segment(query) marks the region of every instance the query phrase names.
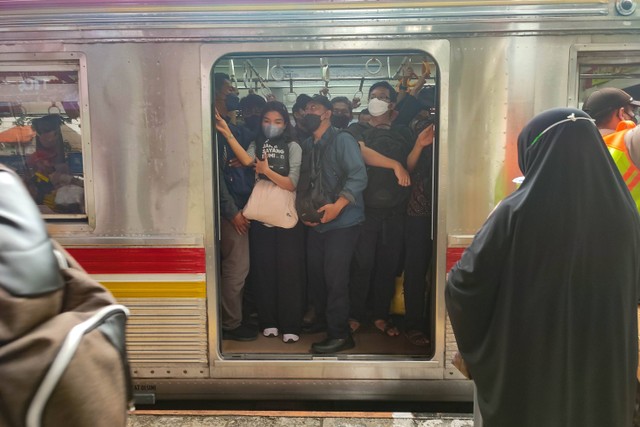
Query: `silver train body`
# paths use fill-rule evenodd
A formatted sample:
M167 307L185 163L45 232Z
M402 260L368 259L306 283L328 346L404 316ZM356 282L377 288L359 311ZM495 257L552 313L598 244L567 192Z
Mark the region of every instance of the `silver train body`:
M524 2L402 2L315 2L300 6L279 2L246 5L138 6L81 2L82 6L46 6L26 9L17 2L6 2L0 17L0 71L16 64L77 60L87 215L76 219L49 219L50 234L70 249L193 249L201 251L203 267L187 273L122 274L106 271L94 273L98 279L119 290L138 282L203 284L205 292L180 299L174 290L165 295L115 294L132 309L129 344L137 394L150 398L470 400L473 386L449 363L457 346L445 314L444 293L446 270L468 243L499 200L516 188L512 179L518 176L516 138L523 125L538 112L557 106L579 106L585 94L584 79L599 78L622 88L640 82L639 12L623 17L611 1L541 1ZM434 67L433 80L438 88L438 113L435 174L435 201L432 324L433 351L428 357L330 356L230 356L222 351L218 319L219 251L216 151L211 116L212 92L210 74L214 68L229 72L229 59L255 58L257 65L267 57L293 59L305 56L316 58L366 57L427 57ZM341 89L346 94L358 91L357 78ZM391 78L396 70L383 60L383 71ZM279 94L286 95L289 81L284 78ZM307 83L316 92L322 82ZM586 74L604 64L593 77Z

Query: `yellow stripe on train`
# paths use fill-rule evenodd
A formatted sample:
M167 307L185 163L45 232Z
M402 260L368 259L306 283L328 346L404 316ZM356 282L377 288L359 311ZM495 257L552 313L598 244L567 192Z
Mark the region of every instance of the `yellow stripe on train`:
M194 281L184 282L176 281L148 282L126 281L100 281L100 283L108 289L116 298L206 298L206 283L203 281Z

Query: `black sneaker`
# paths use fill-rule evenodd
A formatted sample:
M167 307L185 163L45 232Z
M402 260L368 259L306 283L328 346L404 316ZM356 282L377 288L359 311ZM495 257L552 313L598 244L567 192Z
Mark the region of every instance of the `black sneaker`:
M231 330L223 330L222 336L223 340L248 341L252 341L257 339L257 331L244 325L241 325L236 328Z

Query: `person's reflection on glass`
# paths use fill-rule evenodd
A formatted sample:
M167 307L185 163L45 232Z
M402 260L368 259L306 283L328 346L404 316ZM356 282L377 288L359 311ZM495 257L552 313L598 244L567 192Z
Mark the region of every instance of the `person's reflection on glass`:
M70 173L65 154L65 146L61 131L62 117L57 114L51 114L32 120L32 127L36 133L36 151L27 158L27 164L30 169L30 175L27 181L27 186L32 196L40 208L42 213L82 213L84 206L84 193L82 181L73 177Z

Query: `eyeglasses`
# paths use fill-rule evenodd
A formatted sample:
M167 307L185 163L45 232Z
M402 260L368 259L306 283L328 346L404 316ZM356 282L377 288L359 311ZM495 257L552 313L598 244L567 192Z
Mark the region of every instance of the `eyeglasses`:
M376 99L388 102L390 102L390 98L385 96L371 96L369 99L369 100Z
M625 117L626 115L626 119L632 121L636 123L638 122L638 109L636 108L632 108L629 112L626 108L623 111Z

